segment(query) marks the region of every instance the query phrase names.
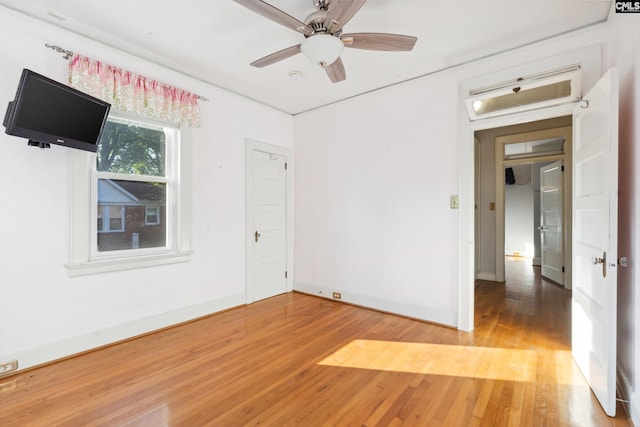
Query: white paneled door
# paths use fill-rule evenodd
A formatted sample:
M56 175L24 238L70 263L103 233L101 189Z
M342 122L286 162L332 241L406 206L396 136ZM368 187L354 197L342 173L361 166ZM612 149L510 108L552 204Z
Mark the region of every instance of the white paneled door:
M287 292L287 182L286 178L287 170L286 156L251 148L248 167L252 169L248 172L247 201L247 252L248 256L247 301L253 302Z
M564 201L563 192L563 165L561 160L544 166L540 170L540 212L541 218L539 230L541 237L541 274L559 284L564 284L564 248L563 205Z
M612 417L616 413L616 337L617 231L618 137L617 133L618 113L618 82L616 69L608 71L573 110L573 163L573 235L572 352L576 362L606 413Z

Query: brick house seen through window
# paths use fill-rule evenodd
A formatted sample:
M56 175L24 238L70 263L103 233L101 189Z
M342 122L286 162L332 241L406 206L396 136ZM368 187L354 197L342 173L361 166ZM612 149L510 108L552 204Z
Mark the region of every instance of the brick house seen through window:
M100 251L161 247L166 245L166 185L162 183L155 183L107 179L99 179L98 184L98 247Z

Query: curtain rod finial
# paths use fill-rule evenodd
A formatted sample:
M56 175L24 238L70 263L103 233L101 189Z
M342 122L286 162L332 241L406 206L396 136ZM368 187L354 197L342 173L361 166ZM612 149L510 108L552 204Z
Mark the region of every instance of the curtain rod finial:
M62 53L64 54L63 58L67 60L71 58L72 57L74 53L70 50L66 50L58 46L47 44L45 44L45 47L55 50L58 53Z

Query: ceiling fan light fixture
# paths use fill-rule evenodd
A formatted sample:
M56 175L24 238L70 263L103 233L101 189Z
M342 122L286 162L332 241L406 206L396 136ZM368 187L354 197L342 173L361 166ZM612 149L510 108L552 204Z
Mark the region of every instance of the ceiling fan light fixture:
M301 45L301 51L312 63L320 65L322 67L329 65L336 61L343 51L344 49L344 43L337 37L326 34L318 34L306 38Z

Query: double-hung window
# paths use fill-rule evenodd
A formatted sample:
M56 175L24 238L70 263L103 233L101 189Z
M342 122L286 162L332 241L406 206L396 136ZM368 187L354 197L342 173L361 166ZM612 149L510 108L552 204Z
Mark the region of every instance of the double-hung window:
M189 250L188 226L186 222L188 203L186 192L187 179L183 176L185 151L179 127L144 118L132 117L112 112L105 126L95 154L71 150L72 184L71 260L67 267L71 275L85 274L188 260ZM83 174L88 184L81 183Z

